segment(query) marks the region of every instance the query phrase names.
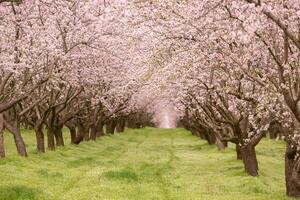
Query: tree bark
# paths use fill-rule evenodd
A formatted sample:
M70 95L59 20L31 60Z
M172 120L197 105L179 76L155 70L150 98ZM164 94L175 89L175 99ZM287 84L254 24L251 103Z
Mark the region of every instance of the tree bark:
M294 197L300 197L300 158L298 157L296 157L296 152L292 147L290 143L288 142L286 146L285 163L285 168L286 188L286 192L287 196Z
M22 137L19 129L17 130L13 133L14 139L17 149L18 154L22 156L25 156L26 158L27 154L27 153L24 141Z
M240 147L238 143L236 143L236 150L237 160L242 160L242 156L241 145Z
M76 133L76 128L72 127L68 127L70 132L71 140L71 142L73 145L76 138L77 134Z
M99 122L101 123L98 123L96 129L97 127L97 131L96 136L99 137L104 136L104 132L103 127L104 126L103 122Z
M37 126L33 128L35 129L35 131L37 146L37 151L41 153L45 153L45 149L44 134L42 130L42 126Z
M58 126L54 127L54 133L56 144L56 146L64 146L64 141L63 137L62 128L61 126Z
M86 135L89 130L89 128L88 124L80 123L78 123L78 134L74 141L74 144L78 144L82 142Z
M0 113L0 159L5 157L5 153L4 142L4 134L3 136L4 132L4 128L5 130L4 123L3 114Z
M21 135L20 130L19 123L18 119L9 119L10 121L9 123L7 119L4 119L4 123L6 128L13 134L15 143L17 150L18 154L21 156L27 156L27 153L24 141Z
M199 132L199 135L200 139L206 139L206 137L204 133L203 132Z
M215 144L216 142L216 138L214 134L210 131L207 131L206 136L207 140L209 144Z
M51 150L55 150L55 144L54 133L54 129L53 127L49 127L48 125L47 133L47 137L48 149Z
M106 134L114 134L116 126L117 125L115 120L109 120L106 125Z
M242 156L242 158L244 165L245 170L248 175L253 176L258 176L258 164L256 156L255 147L255 146L250 145L246 145L241 148Z
M90 128L90 138L88 139L95 140L96 140L97 134L97 125L96 124L92 124Z
M4 134L3 128L2 130L0 126L0 159L5 157L5 152L4 143L4 139L3 132Z
M216 141L215 142L218 148L218 150L223 151L225 148L225 144L217 137L216 136Z
M90 129L89 125L86 129L85 133L84 138L85 141L89 141L90 139Z
M120 133L124 132L125 128L125 120L126 119L122 118L118 120L116 128L116 132Z

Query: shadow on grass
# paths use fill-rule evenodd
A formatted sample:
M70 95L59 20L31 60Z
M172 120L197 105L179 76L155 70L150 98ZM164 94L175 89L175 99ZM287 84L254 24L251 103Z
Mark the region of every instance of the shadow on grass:
M40 200L41 198L40 194L41 194L42 191L38 189L25 186L21 185L17 185L15 186L4 186L0 187L0 199L3 200Z
M133 169L129 168L126 168L126 169L110 171L104 173L104 176L109 179L112 180L119 180L134 181L138 181L138 177L136 173L135 173Z

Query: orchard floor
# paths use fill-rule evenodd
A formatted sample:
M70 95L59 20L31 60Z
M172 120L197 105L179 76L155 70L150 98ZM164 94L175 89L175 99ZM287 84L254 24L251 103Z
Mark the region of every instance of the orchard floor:
M183 129L162 129L147 128L139 130L128 130L124 133L103 137L97 141L84 142L77 146L68 144L64 147L41 155L36 153L34 135L31 131L23 131L29 154L28 158L16 157L11 135L6 134L5 139L8 157L0 161L0 200L7 200L27 200L36 199L63 200L67 199L74 200L91 200L95 199L104 200L176 200L265 200L290 199L285 197L284 174L284 143L264 139L257 148L260 171L260 176L256 178L247 176L244 172L242 162L235 159L234 145L229 147L225 152L219 152L216 147L198 139Z

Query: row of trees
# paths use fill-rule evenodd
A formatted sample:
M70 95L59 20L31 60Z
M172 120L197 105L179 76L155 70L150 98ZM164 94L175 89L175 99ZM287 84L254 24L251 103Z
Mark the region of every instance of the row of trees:
M44 131L47 131L47 140L49 149L64 145L61 129L65 126L69 128L72 142L77 144L86 139L94 139L103 134L104 123L108 133L113 133L117 125L119 131L123 130L126 118L130 127L139 127L142 123L135 123L136 119L145 116L147 122L153 112L158 120L163 106L155 106L162 103L171 102L171 107L176 107L183 124L194 133L217 145L220 150L225 149L227 141L236 144L237 158L243 160L246 172L252 176L258 176L258 167L255 148L270 127L278 126L282 131L287 145L285 159L287 195L292 196L300 196L300 136L299 132L300 112L300 82L299 78L300 44L300 2L296 0L279 1L273 0L173 0L167 1L149 0L143 1L87 0L0 0L0 156L4 157L3 138L3 130L7 128L13 135L20 155L27 155L24 143L20 131L21 125L33 128L36 134L38 151L45 152Z
M56 146L64 146L65 142L62 131L63 126L70 129L71 143L78 144L84 140L93 140L104 134L102 127L106 126L106 133L113 134L116 129L119 133L124 131L125 124L130 127L140 127L150 117L137 107L135 95L144 83L143 72L133 68L131 56L137 53L134 38L128 36L130 32L126 32L124 13L121 8L122 2L117 1L87 0L77 1L45 0L19 1L6 0L0 2L0 139L0 158L5 157L5 152L3 134L5 129L13 134L18 153L22 156L27 156L26 148L20 131L21 127L31 128L36 133L37 152L45 152L45 131L47 135L47 146L49 150L54 150ZM142 121L140 116L145 116L146 120Z
M267 130L276 128L280 129L286 142L285 169L287 195L300 197L300 136L299 132L300 112L300 78L299 74L300 48L300 1L294 0L283 1L267 0L229 0L192 1L146 1L135 3L136 13L135 18L140 23L143 30L150 30L153 38L160 42L156 47L152 55L157 66L156 79L165 86L159 89L164 92L164 97L171 97L171 102L180 112L183 124L195 134L207 139L211 143L216 143L220 151L226 147L227 141L236 144L237 159L243 160L246 172L252 176L258 176L258 165L256 156L255 147L261 140Z

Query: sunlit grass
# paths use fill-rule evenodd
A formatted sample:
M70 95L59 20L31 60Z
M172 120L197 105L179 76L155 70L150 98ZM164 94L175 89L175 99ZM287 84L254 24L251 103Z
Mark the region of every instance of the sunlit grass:
M203 200L207 199L230 200L238 199L243 200L263 200L286 199L284 184L284 143L280 141L263 140L257 149L260 171L260 176L256 178L249 177L244 172L242 162L237 161L233 145L224 152L220 152L213 146L192 136L186 131L182 129L160 129L147 128L139 130L128 130L124 133L103 137L97 141L84 142L77 146L69 144L68 134L65 130L66 146L55 151L48 151L44 154L37 154L35 150L35 138L32 131L23 131L29 154L28 159L17 156L11 135L6 133L5 138L7 158L0 160L0 199L15 200L47 199L54 200L74 199L124 200L141 199L166 200L170 199L185 200Z

